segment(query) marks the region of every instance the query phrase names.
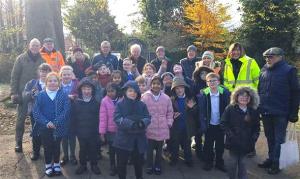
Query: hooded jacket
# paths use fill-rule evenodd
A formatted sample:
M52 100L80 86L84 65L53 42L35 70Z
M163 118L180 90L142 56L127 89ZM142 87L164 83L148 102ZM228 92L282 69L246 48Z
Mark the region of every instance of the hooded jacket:
M133 88L136 92L138 94L135 100L130 99L126 96L118 103L117 103L114 115L114 120L117 126L117 130L115 138L113 145L114 147L129 151L133 151L136 144L137 145L139 152L142 153L146 152L147 148L146 128L150 124L151 120L147 107L141 100L140 102L141 94L138 86L135 81L127 81L122 88L125 93L128 88ZM136 128L135 125L137 123L143 123L144 127L140 128Z
M141 99L146 105L149 112L151 116L151 122L147 129L147 133L146 134L148 139L150 139L158 141L162 141L170 138L170 129L173 123L173 109L171 99L165 94L161 92L159 97L157 101L155 100L151 91L149 90L142 95L142 99Z
M249 87L241 87L243 88L238 88L232 93L230 105L227 106L222 116L221 123L221 127L224 131L226 136L225 144L225 148L236 153L242 154L246 154L250 152L253 148L255 144L253 141L259 136L260 129L259 114L257 108L259 102L259 98L255 91ZM252 100L249 104L246 112L240 109L236 100L239 90L246 88L249 93Z
M194 72L193 73L193 82L194 80L193 91L195 95L196 95L200 93L200 89L201 90L207 87L206 81L201 79L200 75L202 72L206 72L207 74L211 72L215 72L210 68L205 66L201 66L197 68L196 68Z

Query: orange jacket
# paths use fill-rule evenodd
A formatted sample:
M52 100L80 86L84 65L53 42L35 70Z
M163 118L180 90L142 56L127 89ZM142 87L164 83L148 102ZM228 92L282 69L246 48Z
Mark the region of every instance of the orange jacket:
M58 51L54 50L50 53L48 52L43 48L41 48L40 53L42 57L45 61L45 62L51 66L52 70L52 71L57 72L59 72L60 68L65 65L65 64L62 54Z

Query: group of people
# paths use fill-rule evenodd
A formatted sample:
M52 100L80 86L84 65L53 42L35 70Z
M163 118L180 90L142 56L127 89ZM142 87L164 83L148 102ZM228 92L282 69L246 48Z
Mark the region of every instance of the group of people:
M11 75L11 100L17 104L16 141L15 152L23 152L22 143L25 117L30 115L32 127L32 160L37 160L40 156L40 149L43 145L45 162L45 172L47 176L62 175L61 166L70 163L74 165L78 163L75 152L77 138L79 145L79 166L75 172L79 175L87 171L87 162L90 162L91 171L96 174L102 174L97 161L101 156L101 146L107 142L110 165L110 176L118 175L120 179L126 179L126 168L129 162L134 165L136 179L143 179L143 164L146 164L146 173L158 175L162 173L162 155L164 150L171 166L175 166L179 161L180 146L183 151L185 164L189 167L193 167L192 147L197 157L204 162L203 170L210 171L213 167L227 173L230 179L238 178L242 179L247 178L245 159L256 155L255 145L260 133L260 121L262 120L269 150L267 160L257 165L261 168L266 168L269 174L279 174L280 144L284 143L288 122L297 122L298 116L300 90L297 75L297 69L286 62L283 50L277 47L270 48L263 53L266 63L261 70L254 59L246 55L242 44L234 43L229 48L227 58L221 62L215 61L213 51L203 51L201 58L197 58L197 48L191 44L187 49L187 57L176 63L165 56L165 47L157 46L155 59L148 61L141 56L141 47L137 44L130 46L130 56L122 60L111 54L111 47L109 41L102 41L99 52L90 60L88 55L79 47L73 47L73 54L64 60L60 52L55 50L53 38L45 38L42 46L38 39L31 40L27 51L20 55L15 62ZM229 149L229 159L224 162L223 155L225 149ZM62 148L64 157L60 158L60 148ZM191 146L193 138L195 145Z

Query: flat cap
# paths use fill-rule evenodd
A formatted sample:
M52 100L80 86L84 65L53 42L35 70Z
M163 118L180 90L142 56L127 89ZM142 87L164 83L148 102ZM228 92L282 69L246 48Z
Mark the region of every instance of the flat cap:
M48 37L44 39L43 42L43 43L47 43L50 42L54 43L54 40L51 38Z
M276 47L271 47L273 48L270 48L263 53L263 56L275 56L275 55L279 56L283 56L284 55L284 51L280 48Z

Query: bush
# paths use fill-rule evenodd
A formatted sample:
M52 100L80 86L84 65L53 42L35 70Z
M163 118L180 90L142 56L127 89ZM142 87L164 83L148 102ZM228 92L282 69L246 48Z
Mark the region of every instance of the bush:
M16 54L12 54L0 53L0 83L9 83L10 81L11 72L14 64L14 62L17 56Z

